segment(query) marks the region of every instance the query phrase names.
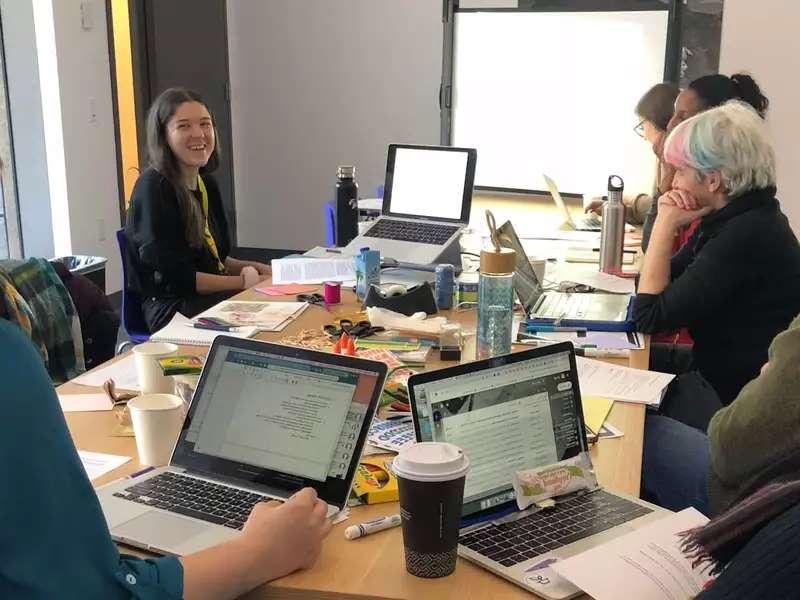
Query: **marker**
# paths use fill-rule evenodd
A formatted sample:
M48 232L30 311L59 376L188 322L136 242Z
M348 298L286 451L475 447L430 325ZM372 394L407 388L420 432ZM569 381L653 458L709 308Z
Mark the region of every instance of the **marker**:
M575 355L593 358L628 358L630 355L630 351L623 349L611 349L583 348L575 348Z
M401 518L399 514L389 516L379 518L356 525L347 527L345 531L345 536L348 540L352 540L384 530L401 525Z
M529 324L526 329L530 333L559 332L566 332L587 333L588 329L585 327L573 327L549 325Z

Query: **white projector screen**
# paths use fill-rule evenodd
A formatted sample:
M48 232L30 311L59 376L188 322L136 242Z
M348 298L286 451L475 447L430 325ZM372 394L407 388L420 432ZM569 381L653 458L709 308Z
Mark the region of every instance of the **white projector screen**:
M628 11L622 12L468 12L455 14L452 131L452 145L478 148L475 184L479 186L532 190L546 190L542 172L553 178L563 193L603 194L610 173L624 177L626 193L649 193L652 189L656 163L649 144L634 133L636 103L651 86L663 80L668 22L668 11Z

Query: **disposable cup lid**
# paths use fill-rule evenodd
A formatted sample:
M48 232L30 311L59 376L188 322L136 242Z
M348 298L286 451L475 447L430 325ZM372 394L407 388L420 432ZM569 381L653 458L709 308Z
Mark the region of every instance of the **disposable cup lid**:
M459 447L449 443L441 442L422 442L403 447L392 463L392 470L399 477L411 480L437 482L457 479L465 475L469 468L469 460Z

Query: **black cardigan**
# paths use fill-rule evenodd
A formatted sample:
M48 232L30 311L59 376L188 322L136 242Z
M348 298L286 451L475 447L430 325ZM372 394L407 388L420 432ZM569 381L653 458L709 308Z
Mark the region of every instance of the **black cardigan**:
M703 218L700 225L687 243L671 260L671 283L659 294L637 294L633 316L639 330L646 333L669 331L687 327L694 340L693 364L715 389L724 405L730 403L745 384L756 376L767 359L767 350L773 338L787 327L800 310L800 246L775 196L775 187L749 192L732 200L724 208Z
M128 243L138 259L137 278L130 278L128 285L138 290L144 299L184 299L196 295L196 272L219 274L215 259L205 244L199 249L190 248L185 238L183 221L174 187L161 173L151 168L143 172L137 180L132 193L125 226ZM213 177L208 174L201 174L208 193L208 214L209 228L216 243L220 260L224 262L230 251L230 239L219 188Z

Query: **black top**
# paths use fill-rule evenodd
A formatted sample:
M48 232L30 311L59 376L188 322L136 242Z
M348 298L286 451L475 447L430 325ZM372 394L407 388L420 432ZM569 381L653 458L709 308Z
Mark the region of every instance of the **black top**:
M767 359L767 350L773 338L787 327L800 310L800 246L775 196L775 187L749 192L732 200L723 208L705 217L688 242L671 260L671 283L659 294L637 294L633 315L639 330L646 333L669 331L687 327L694 341L693 365L716 390L722 403L729 404L745 384L756 376Z
M137 272L139 281L132 277L128 284L146 298L166 299L189 298L196 294L196 272L219 274L217 263L206 244L197 249L191 248L185 238L183 221L174 187L163 175L150 167L140 175L133 189L125 226L128 242L138 258ZM208 193L208 219L210 232L215 240L220 260L224 262L230 251L230 240L219 188L214 178L208 174L201 174ZM200 202L200 192L195 197Z
M775 518L752 538L733 558L716 580L708 589L697 596L695 600L795 599L800 598L800 559L800 503Z

